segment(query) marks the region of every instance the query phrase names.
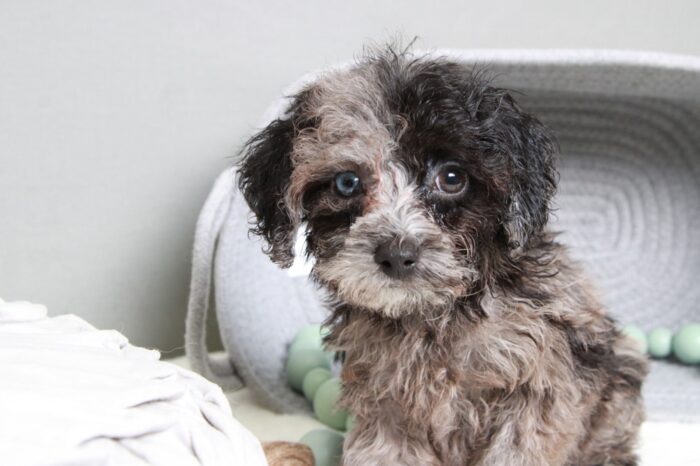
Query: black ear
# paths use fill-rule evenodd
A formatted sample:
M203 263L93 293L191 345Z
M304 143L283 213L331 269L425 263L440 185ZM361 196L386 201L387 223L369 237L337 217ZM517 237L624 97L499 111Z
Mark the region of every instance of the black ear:
M240 190L255 216L255 225L251 228L252 232L264 238L269 246L264 250L276 264L288 268L294 260L294 245L298 223L292 217L284 201L285 193L293 170L291 158L292 145L295 129L291 119L285 118L275 120L249 140L244 147L243 156L238 168Z
M502 150L506 151L510 160L511 180L511 190L509 194L508 205L504 220L505 231L511 250L520 251L526 248L530 239L542 231L548 220L551 200L556 191L557 179L557 146L551 133L540 121L523 111L509 94L503 93L497 113L501 122L496 126L502 134L500 139L506 145Z

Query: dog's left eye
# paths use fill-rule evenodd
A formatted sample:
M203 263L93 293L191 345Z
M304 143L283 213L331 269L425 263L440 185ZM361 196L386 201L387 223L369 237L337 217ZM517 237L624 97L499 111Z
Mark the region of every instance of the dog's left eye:
M360 191L361 187L361 182L359 176L355 173L351 171L348 171L337 174L335 178L335 186L338 193L346 197L350 197L354 195Z
M468 176L458 167L452 166L448 166L440 169L436 174L434 178L434 188L439 192L450 195L457 195L463 193L467 187L468 183Z

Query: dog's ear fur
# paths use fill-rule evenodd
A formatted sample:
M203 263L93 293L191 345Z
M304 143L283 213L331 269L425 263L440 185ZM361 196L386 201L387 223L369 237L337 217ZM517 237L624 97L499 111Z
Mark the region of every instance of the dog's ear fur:
M294 246L298 224L292 217L284 201L286 190L293 170L291 156L295 128L291 117L284 117L273 121L265 128L248 140L243 150L243 157L238 167L239 177L238 181L240 190L255 216L255 224L250 231L264 238L268 245L265 251L273 261L282 267L290 267L294 258Z
M556 191L557 181L557 157L558 149L553 137L548 130L540 121L523 111L509 93L502 93L495 118L502 120L495 126L500 134L499 138L510 160L511 180L512 189L509 194L508 205L504 220L504 227L510 250L516 252L526 249L530 239L541 233L548 220L551 200Z

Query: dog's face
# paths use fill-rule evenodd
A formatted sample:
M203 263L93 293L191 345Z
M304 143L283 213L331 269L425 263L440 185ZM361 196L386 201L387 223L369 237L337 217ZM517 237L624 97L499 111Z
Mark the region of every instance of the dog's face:
M527 247L529 241L541 231L547 219L548 203L555 189L554 144L542 124L520 110L508 93L491 86L462 65L442 60L412 59L389 52L362 60L352 68L323 75L295 96L285 116L275 121L248 142L240 168L240 186L257 220L254 230L268 241L271 259L283 266L291 265L297 228L306 223L308 251L315 257L313 276L343 302L396 317L427 309L441 308L472 292L499 263Z

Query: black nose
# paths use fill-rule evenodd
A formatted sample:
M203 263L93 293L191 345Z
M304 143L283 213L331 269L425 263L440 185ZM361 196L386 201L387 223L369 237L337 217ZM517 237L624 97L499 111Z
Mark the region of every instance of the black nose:
M413 240L405 239L401 241L395 239L382 244L376 249L374 257L375 261L386 275L396 279L404 278L411 274L414 270L419 258L420 249L417 243Z

